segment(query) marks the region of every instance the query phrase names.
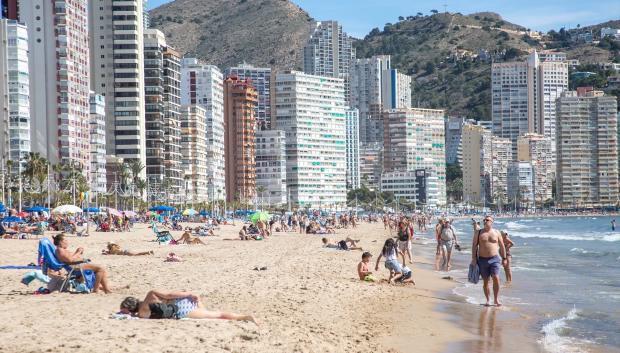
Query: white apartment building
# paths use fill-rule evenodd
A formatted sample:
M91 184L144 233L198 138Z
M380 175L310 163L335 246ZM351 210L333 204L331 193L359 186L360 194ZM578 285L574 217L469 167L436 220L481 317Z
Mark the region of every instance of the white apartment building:
M412 104L411 103L411 76L401 73L396 69L391 69L383 72L382 77L382 100L384 109L396 109L411 108Z
M581 96L576 92L567 90L557 102L558 123L556 144L557 158L557 199L560 207L605 207L616 206L619 200L618 165L618 114L616 97L604 95L602 91L594 91L586 92Z
M346 150L347 156L346 160L347 168L347 189L357 189L361 186L360 167L359 115L359 111L356 109L350 109L345 112L346 116Z
M537 204L541 205L545 201L552 198L552 183L555 173L553 169L553 154L551 146L551 140L543 135L537 134L525 134L519 137L518 142L518 161L526 161L531 162L534 173L534 192Z
M28 49L28 34L27 27L13 20L1 19L0 24L0 160L5 161L10 160L14 162L16 167L19 162L23 168L25 163L24 159L31 150L30 99L30 83ZM14 172L18 172L20 168L15 168Z
M320 207L342 205L346 203L346 121L344 91L344 83L342 79L311 75L294 71L289 71L276 75L276 126L286 132L287 180L291 202L301 207Z
M350 99L350 71L352 64L355 59L355 50L353 46L353 38L343 31L342 26L336 21L322 21L316 23L312 33L304 49L303 64L304 72L307 74L344 79L345 99L345 103L349 105Z
M555 142L555 102L562 92L568 89L568 65L562 53L545 53L544 61L540 60L538 53L534 50L526 61L516 62L494 63L492 67L492 77L491 81L493 134L505 138L511 139L513 146L513 157L517 157L517 143L518 137L526 133L539 133ZM556 59L560 61L552 61Z
M184 175L182 171L180 105L180 57L177 52L168 46L164 35L161 31L154 29L146 29L144 33L144 84L145 90L146 174L150 185L166 186L166 191L173 201L181 201Z
M508 168L508 195L510 203L516 207L529 209L535 207L534 200L534 178L532 166L531 162L517 161L511 161Z
M281 130L262 130L256 132L256 181L257 189L263 187L265 191L261 192L257 190L257 197L262 204L271 205L283 205L287 204L287 193L286 138L286 133Z
M493 136L491 140L492 161L491 180L491 189L492 201L503 204L508 200L508 169L509 163L513 160L512 147L512 141L509 139Z
M107 192L106 161L106 150L105 125L106 121L105 112L105 98L91 91L90 98L90 167L90 192L99 194Z
M437 178L432 177L432 173L428 170L422 169L410 171L396 171L383 173L381 177L381 192L390 192L399 200L407 201L413 204L415 208L429 209L433 209L437 208L439 200L436 198L438 194L437 182Z
M437 199L439 205L446 205L446 174L445 151L445 110L411 108L390 110L384 113L384 172L399 171L408 171L420 169L425 169L430 171L433 177L437 177L437 195L432 197Z
M383 143L376 142L374 143L364 144L360 146L360 173L361 185L371 190L380 190L380 184L381 176L383 169Z
M138 160L146 166L145 106L143 35L144 15L143 0L90 0L88 4L90 43L91 50L90 57L92 78L91 89L106 98L106 125L107 153L115 155L127 162ZM146 167L142 173L141 178L146 178Z
M89 176L90 162L90 144L89 133L90 111L90 93L89 38L87 0L60 0L52 2L45 0L20 1L19 12L20 21L28 27L30 83L31 150L39 153L53 164L71 161L79 163L85 176Z
M181 128L182 130L181 137L182 168L184 172L185 192L184 200L194 203L205 202L211 200L208 185L207 125L206 116L206 110L198 105L181 106Z
M181 69L181 104L186 105L197 104L206 110L207 134L207 170L208 194L211 199L222 200L226 198L225 184L224 125L224 108L223 75L216 66L203 64L194 58L183 58Z
M225 78L235 76L242 80L249 79L256 90L258 94L258 103L255 109L255 114L257 122L257 130L272 129L272 84L275 80L275 73L272 73L271 68L259 68L245 63L237 66L226 69L224 75Z

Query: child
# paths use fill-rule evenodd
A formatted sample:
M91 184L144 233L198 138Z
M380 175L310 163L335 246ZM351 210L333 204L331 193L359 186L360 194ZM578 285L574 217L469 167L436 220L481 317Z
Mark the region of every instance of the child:
M415 282L412 277L412 271L407 266L403 266L402 271L403 275L402 276L399 280L400 283L411 283L415 286Z
M375 280L372 275L372 272L369 271L368 265L371 259L372 255L368 252L364 252L362 255L362 261L358 263L357 269L360 280L366 281L369 282L374 282Z
M376 263L375 270L378 271L380 259L385 256L385 267L390 270L390 274L389 283L393 284L397 280L399 280L402 276L402 267L398 260L398 254L404 257L404 253L398 250L396 243L393 238L388 238L385 242L381 252L377 259Z

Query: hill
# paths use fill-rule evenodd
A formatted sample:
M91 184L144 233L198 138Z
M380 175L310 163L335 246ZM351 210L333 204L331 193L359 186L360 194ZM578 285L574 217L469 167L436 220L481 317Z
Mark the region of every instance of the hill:
M167 41L181 53L194 55L208 63L217 65L222 68L246 61L255 65L270 66L280 69L292 69L302 67L302 49L309 35L313 21L307 13L297 6L286 0L177 0L150 11L151 27L159 29L166 35Z
M569 59L577 59L586 64L610 61L613 57L612 51L598 46L572 41L570 35L559 36L569 31L553 32L558 36L544 35L540 38L522 26L505 21L497 14L488 12L465 15L458 13L437 13L430 16L424 16L420 13L416 16L400 17L398 23L387 23L382 31L375 27L364 39L355 42L358 57L368 57L378 54L391 54L393 66L413 77L413 103L418 106L433 108L447 108L449 114L465 116L479 120L490 120L490 85L491 61L507 61L522 58L534 49L540 50L554 48L565 51ZM599 29L601 25L590 27L594 30Z

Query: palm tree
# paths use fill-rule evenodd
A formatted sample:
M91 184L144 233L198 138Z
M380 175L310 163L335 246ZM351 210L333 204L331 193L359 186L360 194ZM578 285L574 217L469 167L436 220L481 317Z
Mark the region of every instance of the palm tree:
M140 194L141 199L142 198L144 194L144 192L147 186L146 180L139 178L138 177L135 183L136 187L138 190Z
M263 194L267 189L267 188L261 185L262 186L258 186L257 189L256 189L261 198L261 208L264 202L264 199Z
M141 172L145 167L141 162L140 160L132 160L129 164L128 166L131 171L133 177L133 181L136 186L139 178L140 178L140 174Z

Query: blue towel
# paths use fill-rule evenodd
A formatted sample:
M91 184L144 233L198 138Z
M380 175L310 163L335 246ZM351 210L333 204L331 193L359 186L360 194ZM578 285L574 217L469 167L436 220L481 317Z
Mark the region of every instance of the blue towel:
M37 266L18 266L8 265L6 266L0 266L0 269L39 269L39 267Z
M471 283L476 284L479 282L480 276L479 267L477 263L475 264L469 264L468 281Z

